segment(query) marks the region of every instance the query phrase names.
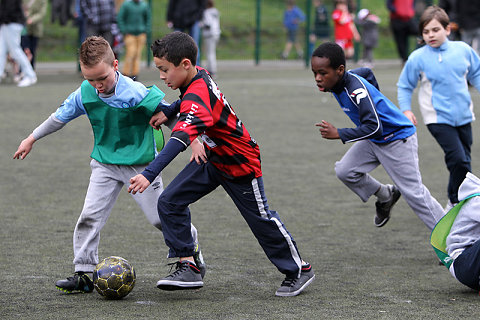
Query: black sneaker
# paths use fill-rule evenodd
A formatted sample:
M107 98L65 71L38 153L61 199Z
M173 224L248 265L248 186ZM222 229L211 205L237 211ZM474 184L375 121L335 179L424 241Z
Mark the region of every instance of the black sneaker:
M58 280L56 283L56 287L57 289L66 293L80 292L85 293L89 293L93 291L94 286L92 281L88 275L82 272L76 272L73 276L63 280Z
M206 265L203 259L199 244L197 242L194 252L193 257L196 265L200 271L200 272L202 279L203 279L206 273Z
M164 290L176 290L193 289L197 289L203 287L203 283L200 270L195 264L189 261L179 261L175 263L176 265L176 270L165 278L161 279L157 282L157 288Z
M389 187L391 194L392 195L390 200L386 202L380 202L378 201L375 203L376 207L376 215L374 219L374 223L376 227L381 227L385 225L388 221L390 217L390 213L392 208L396 202L397 202L401 195L401 194L397 187L393 185L389 185Z
M295 275L294 277L286 276L285 280L282 283L280 287L275 294L277 296L282 296L286 297L291 296L295 296L299 294L314 280L315 276L312 268L310 264L307 264L302 266L300 277L298 279Z

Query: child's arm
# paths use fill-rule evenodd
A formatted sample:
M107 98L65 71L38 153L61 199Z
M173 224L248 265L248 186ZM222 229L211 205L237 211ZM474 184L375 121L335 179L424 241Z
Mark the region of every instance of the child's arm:
M472 85L480 92L480 58L476 51L472 48L473 47L468 46L468 50L470 51L470 64L467 75L467 79L470 83Z
M408 59L402 71L397 84L397 97L400 109L409 120L415 125L417 125L417 120L414 114L411 110L411 100L413 92L417 85L418 79L418 71L414 64L414 59Z
M142 193L150 184L160 173L181 151L185 150L186 147L183 142L182 142L177 139L170 138L166 145L162 150L156 157L145 169L142 173L135 176L130 179L131 184L128 189L128 192L134 194L138 192Z

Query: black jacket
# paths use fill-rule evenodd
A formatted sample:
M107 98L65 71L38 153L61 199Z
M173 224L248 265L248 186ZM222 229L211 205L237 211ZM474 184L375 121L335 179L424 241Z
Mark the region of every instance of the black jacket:
M182 29L189 28L196 22L202 20L203 12L206 7L206 0L170 0L168 5L167 16L167 21L171 21L175 29Z
M15 23L25 24L25 17L22 8L22 1L16 0L0 0L0 24L4 24Z

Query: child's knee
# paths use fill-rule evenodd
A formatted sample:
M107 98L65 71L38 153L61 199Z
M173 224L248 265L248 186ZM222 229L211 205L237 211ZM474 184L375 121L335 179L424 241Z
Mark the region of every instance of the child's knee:
M353 171L349 167L345 165L340 161L337 161L335 165L335 171L337 178L343 182L353 182L357 180L358 178L358 174Z

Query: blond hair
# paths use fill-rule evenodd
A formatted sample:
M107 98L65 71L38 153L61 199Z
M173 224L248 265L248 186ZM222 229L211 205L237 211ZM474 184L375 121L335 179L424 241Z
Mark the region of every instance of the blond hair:
M111 48L109 43L103 37L97 36L90 36L83 42L80 48L79 53L79 62L84 66L88 67L92 67L97 65L102 62L104 62L109 65L112 64L115 59L115 56Z

